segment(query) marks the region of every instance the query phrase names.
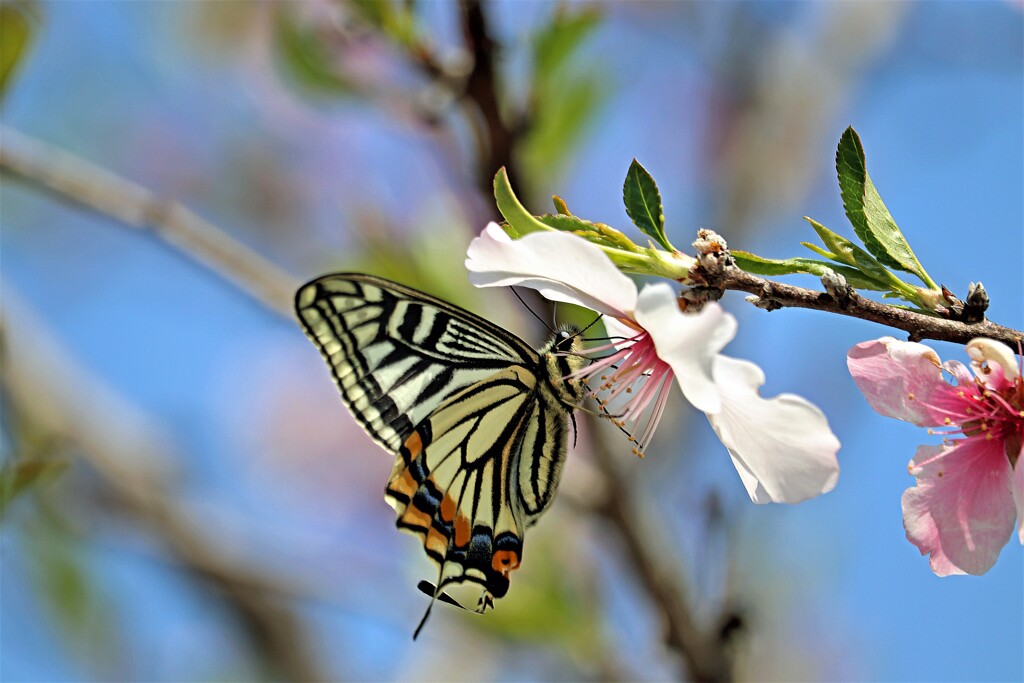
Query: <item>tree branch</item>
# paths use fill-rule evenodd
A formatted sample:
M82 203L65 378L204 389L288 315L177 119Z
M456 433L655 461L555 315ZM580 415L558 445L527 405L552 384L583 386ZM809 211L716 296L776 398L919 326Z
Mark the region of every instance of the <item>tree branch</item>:
M986 320L971 324L934 317L876 302L855 294L845 301L840 301L827 293L768 280L735 268L728 268L713 280L713 286L726 290L735 290L754 294L757 298L756 305L771 310L783 307L807 308L870 321L908 332L910 341L929 339L965 344L975 337L986 337L1005 343L1017 352L1019 343L1024 343L1024 333Z
M515 158L514 150L520 136L503 119L498 94L500 85L495 67L495 57L497 46L490 34L487 17L482 4L479 0L461 0L460 5L463 31L467 45L473 56L473 65L465 85L465 97L472 101L478 110L480 119L469 118L481 130L478 134L478 161L477 186L485 198L493 194L493 177L498 168L505 166L511 183L518 187L518 164Z
M58 198L73 202L120 221L124 226L151 231L167 243L187 254L233 284L246 294L286 317L292 317L292 298L300 282L254 251L176 201L163 199L141 186L67 152L51 146L6 126L0 126L0 169L55 194Z

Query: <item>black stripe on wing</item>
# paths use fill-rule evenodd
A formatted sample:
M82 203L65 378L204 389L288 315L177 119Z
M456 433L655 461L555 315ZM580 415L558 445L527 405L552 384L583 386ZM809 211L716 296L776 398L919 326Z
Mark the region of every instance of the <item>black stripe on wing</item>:
M527 524L512 497L519 448L528 442L522 437L540 399L536 375L520 366L509 368L466 389L449 399L415 429L400 449L385 495L396 511L398 528L420 535L426 554L441 566L440 586L465 582L478 583L493 597L502 597L509 588L509 572L518 567L522 557L523 537Z
M536 367L538 354L516 336L471 313L423 293L383 279L359 274L338 274L321 277L300 288L296 296L296 312L306 332L327 361L347 407L372 438L392 452L396 452L415 425L424 420L445 398L515 363Z

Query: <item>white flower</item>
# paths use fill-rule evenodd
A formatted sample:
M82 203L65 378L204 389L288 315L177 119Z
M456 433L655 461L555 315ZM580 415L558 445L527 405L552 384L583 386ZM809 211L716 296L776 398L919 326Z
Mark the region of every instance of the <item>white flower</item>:
M801 501L833 489L839 474L835 455L840 445L820 410L801 397L785 394L766 400L756 393L765 378L756 364L720 355L721 349L736 335L736 320L716 304L708 304L700 313L682 313L672 288L666 283L647 285L641 292L597 247L574 235L557 232L537 232L514 241L493 222L470 245L466 262L472 283L479 287L516 285L534 288L548 299L581 305L602 313L608 333L617 341L588 351L606 354L578 373L589 380L599 376L601 384L594 392L601 406L618 413L616 423L629 434L645 419L636 451L640 452L654 434L674 378L686 399L707 415L715 431L728 450L751 499L756 503Z

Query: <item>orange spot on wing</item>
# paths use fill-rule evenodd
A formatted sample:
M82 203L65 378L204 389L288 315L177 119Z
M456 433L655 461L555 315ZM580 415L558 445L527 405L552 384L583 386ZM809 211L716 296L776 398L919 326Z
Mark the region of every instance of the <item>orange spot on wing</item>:
M496 571L501 572L506 578L509 572L518 568L520 563L519 557L515 551L507 550L502 550L495 553L492 559L492 568Z
M471 533L469 520L464 515L458 515L455 519L455 546L462 547L468 545L470 541Z
M447 522L454 520L456 513L456 504L453 498L447 495L445 495L442 500L440 507L441 519Z
M414 479L412 474L408 468L404 468L390 483L390 488L396 492L401 494L411 499L415 493L418 487L418 483Z
M427 549L436 553L443 557L447 554L448 544L448 539L436 529L431 527L428 533L424 544Z
M411 526L415 526L422 527L424 532L431 528L431 519L428 515L417 508L414 504L410 504L400 518L402 522Z
M419 456L422 451L423 447L421 435L418 431L414 431L407 439L403 445L405 449L409 452L409 461L413 460Z

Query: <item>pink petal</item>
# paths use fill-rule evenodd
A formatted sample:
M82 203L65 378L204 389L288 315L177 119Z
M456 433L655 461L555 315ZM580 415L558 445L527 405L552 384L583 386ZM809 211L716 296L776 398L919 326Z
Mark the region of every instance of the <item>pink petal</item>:
M899 341L891 337L884 337L877 340L863 342L851 348L847 357L849 371L871 407L880 414L911 422L920 426L939 426L948 414L934 409L934 403L955 392L943 378L939 357L932 349L921 344Z
M1016 512L1011 482L1013 475L1000 440L978 437L959 440L953 445L920 447L911 465L917 473L917 485L905 491L902 498L904 523L908 539L924 554L929 554L932 571L939 576L962 573L981 575L991 568L1013 531Z
M829 491L835 486L838 478L838 464L836 456L840 443L830 429L826 417L818 408L799 396L783 394L767 400L759 396L758 389L764 384L764 376L759 367L753 363L718 355L714 368L714 376L722 394L722 411L708 416L714 430L728 450L751 499L756 503L778 502L795 503Z
M737 325L735 319L716 304L709 304L700 313L684 313L680 311L674 290L666 282L644 286L639 296L635 320L648 332L660 358L672 368L683 394L691 404L706 413L719 412L721 403L713 374L714 361L718 353L735 335Z
M1013 496L1016 509L1018 538L1020 543L1024 545L1024 446L1022 446L1021 451L1014 466L1012 488Z
M491 223L470 243L465 264L470 273L470 280L476 287L507 286L516 285L535 289L550 300L577 304L619 318L630 317L637 303L637 290L633 282L613 265L609 258L597 247L574 235L555 231L531 233L514 241L496 223Z

